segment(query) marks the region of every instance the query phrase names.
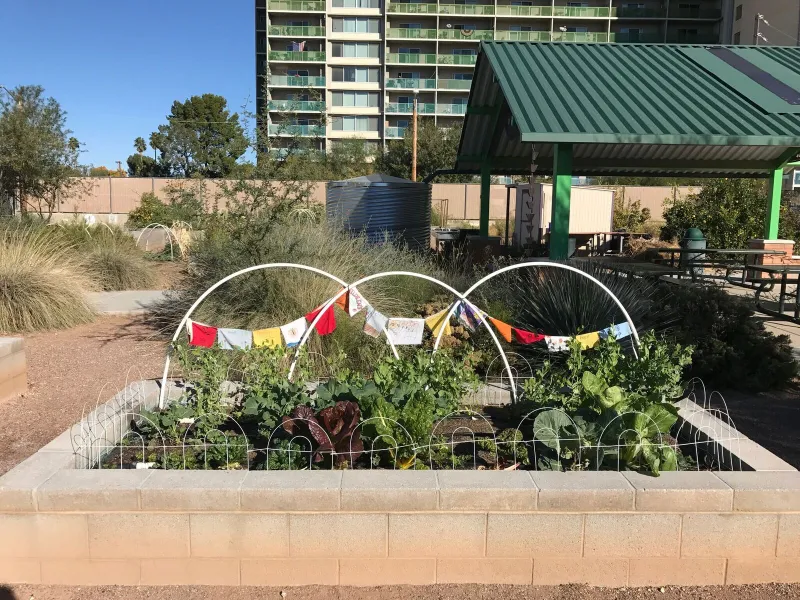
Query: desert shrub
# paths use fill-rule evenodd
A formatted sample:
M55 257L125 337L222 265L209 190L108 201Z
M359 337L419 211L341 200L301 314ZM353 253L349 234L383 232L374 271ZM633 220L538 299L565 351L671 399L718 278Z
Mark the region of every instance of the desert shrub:
M167 202L163 201L153 193L148 192L143 194L139 206L128 213L127 226L131 228L141 228L153 223L160 223L170 228L175 222L185 222L197 226L203 213L203 204L194 188L187 189L167 188Z
M83 264L67 242L50 234L47 228L17 224L6 224L0 230L0 331L13 332L65 328L91 321L95 313L85 296L85 290L93 288L92 281L83 274Z
M732 296L719 288L707 286L675 290L671 297L672 307L682 315L674 333L678 341L695 345L695 351L689 375L700 378L709 386L716 388L743 388L751 390L766 390L785 387L797 376L798 368L793 356L789 337L785 335L777 336L766 330L762 322L753 318L754 311L750 304L743 299Z

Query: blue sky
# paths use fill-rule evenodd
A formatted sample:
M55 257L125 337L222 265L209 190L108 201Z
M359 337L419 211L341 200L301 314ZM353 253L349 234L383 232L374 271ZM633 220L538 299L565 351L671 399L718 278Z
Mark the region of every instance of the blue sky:
M39 84L68 111L67 124L84 146L81 163L114 167L133 153L133 140L140 135L146 139L165 119L173 101L204 93L214 93L227 97L230 110L237 111L249 99L252 111L255 96L254 55L254 0L139 0L124 2L103 2L87 0L0 0L0 28L4 48L0 55L0 84L10 88L23 84Z

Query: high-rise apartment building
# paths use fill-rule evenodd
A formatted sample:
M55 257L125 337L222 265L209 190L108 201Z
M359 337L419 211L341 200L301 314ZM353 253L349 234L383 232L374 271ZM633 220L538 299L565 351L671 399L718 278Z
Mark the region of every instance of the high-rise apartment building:
M718 43L722 40L724 0L427 0L394 2L389 0L256 0L256 44L259 105L268 107L272 148L280 148L282 138L298 133L319 138L323 149L340 139L356 137L377 145L403 136L410 121L415 92L420 116L432 117L441 126L458 125L463 118L480 40L588 42L635 42ZM328 116L326 126L318 126L323 107Z
M753 45L770 45L793 46L800 45L800 0L732 0L732 17L729 21L730 25L730 40L732 44Z

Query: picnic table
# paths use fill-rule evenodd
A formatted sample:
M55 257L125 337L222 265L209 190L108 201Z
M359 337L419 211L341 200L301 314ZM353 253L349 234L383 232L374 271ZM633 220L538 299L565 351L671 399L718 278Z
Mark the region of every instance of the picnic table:
M625 274L630 278L636 277L651 278L657 279L663 276L680 276L684 274L683 270L678 268L635 259L628 257L609 257L601 256L597 257L576 258L571 260L594 265L612 272L617 275Z
M787 284L800 285L800 265L787 265L775 264L773 265L748 265L747 270L766 273L767 277L758 277L753 280L759 284L755 294L755 304L759 311L779 319L800 322L800 297L797 286L793 293L787 293ZM762 305L761 300L761 294L765 291L770 291L779 280L780 288L777 311L773 310ZM787 296L794 296L794 303L793 318L784 313Z
M746 286L746 279L747 269L754 265L748 264L748 260L755 256L778 255L785 253L778 250L754 249L735 249L727 248L719 249L713 248L699 249L679 248L655 248L658 253L670 253L669 265L675 267L676 254L680 257L685 254L691 255L732 256L741 257L737 260L693 259L685 262L681 260L679 264L688 269L693 278L694 272L691 267L725 268L724 280L734 285ZM731 277L732 272L741 268L742 275L739 282Z

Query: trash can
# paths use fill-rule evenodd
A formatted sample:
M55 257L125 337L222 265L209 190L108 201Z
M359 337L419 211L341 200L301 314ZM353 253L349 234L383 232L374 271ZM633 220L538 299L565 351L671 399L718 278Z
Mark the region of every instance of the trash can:
M687 228L679 244L681 248L692 250L706 250L707 241L702 232L697 227ZM684 267L692 262L702 261L705 257L705 253L701 252L694 253L690 252L681 253L681 266ZM704 270L702 266L691 266L690 271L692 277L701 276Z

